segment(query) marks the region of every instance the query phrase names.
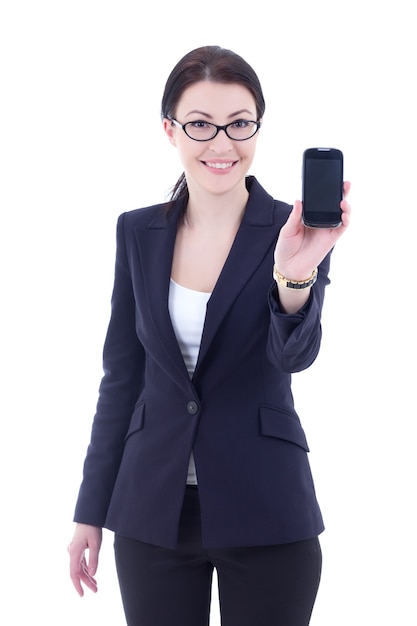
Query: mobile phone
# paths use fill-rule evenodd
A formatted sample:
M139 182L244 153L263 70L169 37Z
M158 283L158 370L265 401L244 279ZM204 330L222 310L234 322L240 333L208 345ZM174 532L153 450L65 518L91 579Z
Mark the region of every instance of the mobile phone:
M305 150L303 154L302 180L303 222L306 226L314 228L333 228L342 225L340 203L343 197L343 153L337 148L320 148L316 147Z

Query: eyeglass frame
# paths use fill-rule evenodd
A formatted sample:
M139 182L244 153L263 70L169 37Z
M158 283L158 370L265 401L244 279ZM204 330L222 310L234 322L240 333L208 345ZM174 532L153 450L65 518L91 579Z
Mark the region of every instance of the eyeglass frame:
M225 125L219 125L203 120L199 120L191 121L187 122L183 125L174 118L167 118L172 122L178 127L182 129L189 138L195 141L202 142L210 141L216 137L221 130L225 131L226 136L233 141L245 141L252 138L259 130L261 126L261 120L236 120ZM190 136L186 130L186 126L195 123L199 121L204 121L204 123L209 124L216 128L214 135L209 138L205 139L197 139ZM229 135L226 129L239 121L251 122L256 125L256 129L254 133L248 137L240 139L234 138Z

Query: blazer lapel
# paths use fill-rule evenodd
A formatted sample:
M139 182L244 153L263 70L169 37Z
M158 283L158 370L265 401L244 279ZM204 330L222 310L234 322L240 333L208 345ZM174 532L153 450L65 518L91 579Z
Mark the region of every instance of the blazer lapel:
M148 306L150 318L154 325L156 335L159 337L161 346L165 352L167 359L163 361L163 366L176 382L183 381L189 388L190 378L178 344L169 313L168 302L173 253L177 229L180 208L177 203L167 217L162 211L150 223L147 228L137 228L135 234L139 252L140 261L143 268L143 277L145 292L144 296Z
M201 363L219 327L232 304L265 257L270 251L277 238L278 226L274 221L274 200L260 185L257 181L253 178L248 204L241 224L225 264L217 282L214 290L208 302L206 319L197 367ZM271 283L272 281L272 257L271 259Z

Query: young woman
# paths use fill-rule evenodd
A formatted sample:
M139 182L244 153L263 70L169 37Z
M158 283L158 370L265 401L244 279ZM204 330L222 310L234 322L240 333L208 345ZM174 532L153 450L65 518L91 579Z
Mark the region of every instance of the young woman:
M118 219L116 264L111 317L104 348L104 372L75 515L76 529L69 547L71 578L80 596L84 586L96 592L96 573L103 526L114 531L116 564L128 626L206 626L209 622L211 581L216 567L223 626L304 626L309 623L320 580L321 554L318 537L324 527L309 467L307 440L294 407L290 374L309 367L318 354L321 336L320 320L332 249L348 225L350 208L345 198L341 204L343 225L336 229L307 229L302 225L300 201L291 206L273 199L248 172L253 160L265 106L261 87L254 71L239 55L214 45L194 50L181 59L168 78L162 102L163 129L178 152L184 171L169 202L125 213Z

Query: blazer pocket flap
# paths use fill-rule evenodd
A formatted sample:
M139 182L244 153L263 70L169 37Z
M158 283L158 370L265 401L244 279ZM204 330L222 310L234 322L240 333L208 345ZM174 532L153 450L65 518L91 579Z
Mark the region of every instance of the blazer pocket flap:
M144 421L145 405L143 401L136 406L132 415L130 423L125 439L126 440L133 434L138 431L142 429L144 425Z
M266 406L260 406L260 422L262 435L269 436L285 440L295 444L301 447L309 453L309 449L304 431L297 416L278 409Z

